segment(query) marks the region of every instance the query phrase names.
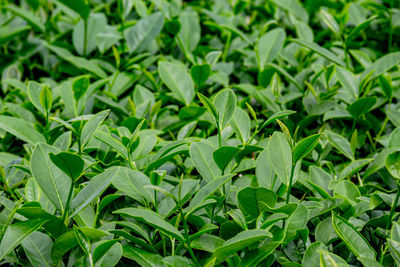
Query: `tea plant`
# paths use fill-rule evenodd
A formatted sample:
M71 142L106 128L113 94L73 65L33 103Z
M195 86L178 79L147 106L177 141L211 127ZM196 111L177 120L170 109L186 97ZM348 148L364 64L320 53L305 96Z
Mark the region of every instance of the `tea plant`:
M399 65L400 11L398 1L342 0L214 0L210 1L154 0L2 0L0 23L1 62L0 127L0 264L8 266L342 266L394 266L400 264L399 182L400 176L400 114Z

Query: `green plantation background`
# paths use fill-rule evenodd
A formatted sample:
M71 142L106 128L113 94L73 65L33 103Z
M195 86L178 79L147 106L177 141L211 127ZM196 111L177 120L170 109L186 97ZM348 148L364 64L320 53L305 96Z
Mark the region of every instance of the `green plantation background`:
M195 0L1 0L0 9L0 266L250 266L368 266L395 266L400 264L399 182L400 176L400 70L400 3L396 0Z

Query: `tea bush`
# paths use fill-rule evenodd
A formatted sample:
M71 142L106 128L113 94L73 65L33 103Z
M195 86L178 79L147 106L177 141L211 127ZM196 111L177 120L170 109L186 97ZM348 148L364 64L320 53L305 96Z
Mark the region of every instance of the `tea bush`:
M0 117L0 264L7 266L366 266L393 266L400 263L400 224L398 220L400 165L400 113L399 66L400 10L398 1L388 0L209 0L184 1L180 0L2 0L0 19L1 66Z

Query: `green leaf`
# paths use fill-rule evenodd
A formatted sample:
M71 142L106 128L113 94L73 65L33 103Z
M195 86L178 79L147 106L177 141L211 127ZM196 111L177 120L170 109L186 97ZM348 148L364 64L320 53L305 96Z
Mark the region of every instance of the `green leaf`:
M184 238L180 232L173 226L169 223L164 220L161 216L153 211L141 208L123 208L125 209L120 209L114 212L114 213L126 215L142 221L147 224L159 230L165 234L175 238L182 242L184 241Z
M217 123L218 119L218 114L213 104L207 97L202 94L198 92L197 91L197 95L204 106L213 116Z
M301 140L296 146L293 153L293 161L296 162L299 160L301 160L303 158L313 150L317 145L319 141L321 134L314 134L316 135L312 135Z
M359 171L365 166L370 163L373 159L359 159L352 162L348 165L339 173L338 177L339 181L341 179L343 179L353 175L354 174Z
M275 4L291 13L291 14L300 20L301 20L307 23L309 19L309 16L306 9L303 6L298 0L273 0L273 1Z
M345 66L345 64L342 59L341 59L333 53L327 49L322 47L315 43L306 41L304 40L297 39L293 39L292 41L307 48L311 50L330 61L336 64L341 66Z
M34 145L37 143L42 142L46 142L46 141L43 135L42 135L34 129L34 126L30 123L22 119L9 116L0 115L0 129L4 130L5 131L30 144Z
M64 255L65 253L79 245L77 240L73 231L72 230L70 231L65 233L61 236L56 239L51 250L51 257L53 261L53 263L58 263ZM81 232L90 240L92 241L108 235L108 233L97 229L87 228L80 228Z
M93 136L97 139L111 147L115 150L122 156L127 160L128 160L128 152L126 147L122 145L122 143L111 136L112 135L108 133L103 131L97 130L94 134Z
M329 13L325 10L323 9L322 8L320 12L321 18L326 25L331 31L339 36L340 36L340 30L339 26L336 21L334 17Z
M222 186L227 182L235 176L233 175L227 175L220 177L216 178L204 186L198 191L190 202L189 206L185 209L186 216L187 216L197 208L204 202Z
M373 72L371 79L375 78L383 74L399 64L400 62L400 52L394 52L385 55L378 59L362 72L361 77L361 78L365 78L372 70Z
M127 29L125 33L127 45L128 45L130 53L140 53L148 49L151 42L158 36L162 29L164 24L164 18L161 12L156 12L152 14L139 20L135 25L128 29Z
M85 20L81 20L74 26L72 34L72 39L75 49L79 55L87 55L93 52L96 48L96 36L101 33L104 32L107 26L107 19L104 13L91 13L86 21Z
M349 111L352 116L356 119L370 111L376 103L377 102L377 98L375 97L365 97L361 98L352 103L349 107Z
M204 64L200 65L196 65L192 66L191 71L191 76L193 80L197 85L201 85L206 82L211 73L211 66L208 64Z
M213 152L213 158L215 162L221 171L224 172L225 169L231 161L238 153L240 150L239 148L231 146L222 146Z
M273 63L269 63L267 64L270 68L271 67L277 71L281 74L283 75L292 83L302 92L304 91L304 88L296 81L294 77L290 75L287 71L278 65L277 65Z
M213 257L217 258L218 261L221 261L230 256L238 251L250 246L256 242L264 240L272 237L271 233L265 230L250 230L238 233L237 235L226 241L225 241L221 247L217 248L213 254Z
M163 61L158 63L158 71L161 79L172 92L177 99L183 102L187 107L192 101L195 93L194 88L193 82L190 75L188 74L186 69L176 63L172 63Z
M277 112L270 117L269 116L268 120L263 123L261 127L259 127L259 131L260 131L267 126L273 122L278 119L280 119L287 116L297 113L296 111L290 110L285 110Z
M57 154L50 153L49 155L52 162L66 174L71 178L71 180L75 182L80 176L83 170L84 166L84 162L80 156L69 152L61 152Z
M134 246L128 245L123 245L122 250L123 248L123 256L132 260L139 264L141 266L148 267L159 266L163 266L163 257L157 253L150 252L146 250Z
M367 241L348 221L341 217L336 214L337 213L332 212L332 220L333 226L336 232L350 250L358 257L363 257L373 259L375 259L376 255L375 252Z
M41 21L39 16L36 16L33 14L24 9L11 4L10 4L6 6L6 10L7 9L16 15L19 16L25 20L35 28L41 32L45 32L45 26L43 22Z
M354 156L351 147L350 142L342 136L331 131L325 131L325 134L329 142L341 153L348 158L352 160L354 160Z
M112 182L113 186L119 190L125 193L130 197L138 201L144 205L148 202L149 203L153 202L153 197L148 191L145 187L146 185L150 185L149 177L142 173L141 172L124 167L120 167L116 178Z
M46 114L49 114L50 111L52 106L52 94L50 89L46 86L44 86L40 93L39 100L40 103L44 110L45 110Z
M13 249L17 247L21 242L35 231L41 227L46 221L46 219L40 218L36 219L20 222L13 224L7 227L0 244L0 260L1 260L10 253L11 253Z
M112 182L117 176L119 171L120 171L120 167L111 167L102 173L93 177L89 182L74 198L71 205L71 213L70 218L74 217L78 213L97 197L105 191Z
M32 174L36 181L39 185L41 189L52 203L59 211L64 212L67 202L69 189L72 182L68 175L66 174L52 162L49 156L49 153L53 153L56 154L60 152L57 148L41 143L36 145L34 150L30 161L30 165Z
M224 129L230 122L234 114L236 107L236 96L232 89L225 89L221 91L214 97L213 101L213 105L215 108L217 112L218 116L218 121L220 129Z
M282 243L278 242L269 242L258 248L254 249L247 252L241 260L239 266L242 267L247 267L258 266L259 263L274 252L277 247Z
M115 266L120 260L122 256L122 247L120 243L118 243L119 239L111 239L113 240L108 240L100 241L96 243L96 247L93 252L93 261L96 265L97 266Z
M251 187L247 187L239 191L237 195L238 205L240 209L246 217L247 220L250 221L258 217L262 212L266 210L266 206L273 208L276 204L277 198L274 192L269 190L262 187L255 188Z
M357 82L357 78L356 75L349 70L345 68L338 66L336 66L336 76L343 87L353 98L357 98L359 94L359 82Z
M353 29L347 37L346 40L347 43L359 35L362 31L368 27L370 23L378 17L379 16L375 15L373 16L359 24Z
M387 155L385 162L386 167L389 172L394 178L399 179L400 179L400 151L396 151Z
M212 181L217 177L221 176L221 172L217 164L212 160L214 151L215 151L215 147L212 146L204 141L192 143L189 150L190 156L197 170L204 179L208 182Z
M30 262L35 266L45 266L52 267L51 253L51 249L53 242L49 236L41 232L36 231L23 240L21 244Z
M244 145L247 142L250 137L251 123L249 115L242 109L240 107L236 107L235 112L231 121L231 126L234 130L237 136L241 141Z
M27 94L30 100L35 107L43 114L45 114L45 110L41 102L41 97L40 97L45 86L33 81L29 81L27 87Z
M261 72L264 68L265 63L271 63L280 53L283 47L284 42L286 38L286 32L281 28L277 28L270 31L260 37L257 43L256 48L257 53L258 57L257 58L260 69Z
M111 110L105 110L98 113L89 119L84 126L82 130L80 138L82 148L83 147L86 147L85 146L89 141L92 136L102 123L108 115L110 111Z
M185 11L180 13L179 20L181 28L177 36L178 42L181 48L185 53L189 53L193 51L197 46L200 40L201 29L197 12L189 11Z
M58 1L71 9L77 13L85 20L89 17L90 12L90 8L88 4L87 4L85 0L76 0L72 1L68 0L56 0Z
M280 132L274 132L274 133L269 141L268 148L269 157L271 165L278 177L284 185L289 185L291 173L292 165L292 155L290 146L284 134Z

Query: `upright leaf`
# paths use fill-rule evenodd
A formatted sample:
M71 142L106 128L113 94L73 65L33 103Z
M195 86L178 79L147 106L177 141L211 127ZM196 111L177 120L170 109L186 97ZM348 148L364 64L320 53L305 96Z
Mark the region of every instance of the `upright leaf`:
M288 185L290 181L291 172L292 166L292 155L290 146L284 134L280 132L275 132L269 141L268 150L270 162L272 167L279 178L283 184Z
M177 64L163 61L158 64L158 69L160 77L166 85L172 92L175 97L179 100L188 105L192 102L195 92L193 82L190 75L188 74L186 69Z
M68 175L66 174L52 162L49 156L49 153L53 153L56 154L60 152L57 148L41 143L39 143L35 148L31 157L30 164L31 171L33 176L40 187L47 197L59 211L63 212L66 206L68 195L69 190L72 182Z
M135 25L128 29L127 29L125 34L127 43L130 53L140 53L147 49L152 41L159 35L163 26L164 22L164 18L161 12L157 12L150 15L139 20Z
M236 96L234 92L230 89L225 89L221 91L214 97L213 102L213 104L217 112L218 116L219 128L223 129L228 125L234 114L236 107Z

